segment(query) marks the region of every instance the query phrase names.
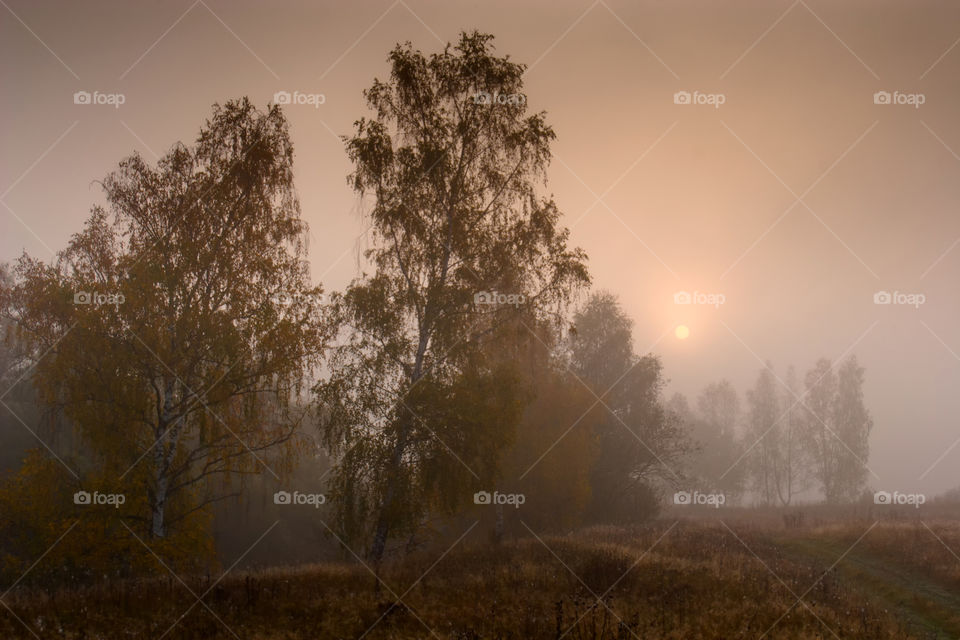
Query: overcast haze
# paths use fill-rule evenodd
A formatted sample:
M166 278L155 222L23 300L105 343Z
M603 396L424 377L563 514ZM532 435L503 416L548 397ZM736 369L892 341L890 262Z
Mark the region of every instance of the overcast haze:
M262 108L281 90L324 95L322 106L288 106L303 215L311 227L310 254L313 276L329 290L342 289L359 271L358 255L363 229L356 198L344 181L350 167L339 140L367 110L361 91L388 72L386 54L404 40L429 53L474 28L495 34L497 51L529 65L524 87L533 110L544 109L558 135L549 181L575 244L585 248L596 286L618 294L635 323L636 349L662 355L671 390L694 396L706 384L726 376L742 394L767 359L782 378L789 363L802 374L818 359L855 353L866 368L865 400L874 417L869 483L875 488L939 492L960 485L960 289L960 85L960 4L945 2L724 2L481 2L251 3L247 2L39 3L4 0L0 13L2 145L3 260L13 260L23 251L46 260L76 232L101 194L97 182L134 150L152 160L176 141L192 142L212 104L245 95ZM73 104L75 91L124 94L123 106ZM674 304L677 291L723 294L720 307ZM877 291L924 295L922 306L873 304ZM722 96L723 105L674 103L680 91ZM911 96L924 104L875 104L874 93ZM689 340L674 338L677 323L690 327Z

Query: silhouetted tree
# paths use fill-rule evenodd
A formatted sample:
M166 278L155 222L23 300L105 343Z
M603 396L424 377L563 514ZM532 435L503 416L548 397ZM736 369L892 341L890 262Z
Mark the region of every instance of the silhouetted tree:
M760 371L753 389L747 391L748 408L746 438L751 487L762 503L769 505L777 502L782 463L781 452L781 421L780 400L771 366L768 362L766 367Z
M663 379L661 362L653 355L636 356L632 346L632 324L613 295L605 292L593 295L573 318L575 330L569 346L571 370L593 390L602 403L595 401L605 412L597 427L598 452L591 476L592 498L588 516L595 521L627 521L645 518L655 511L657 504L657 482L664 481L673 482L678 480L675 469L690 445L679 422L665 410L662 400Z
M836 374L830 361L822 358L806 376L807 393L805 419L805 437L814 460L814 472L827 502L836 503L855 500L863 492L868 471L866 464L869 454L869 434L874 423L863 403L864 370L853 355L841 364Z
M775 470L776 476L777 497L782 505L786 506L790 504L795 496L808 489L810 485L812 459L811 453L804 440L804 414L801 392L794 367L789 366L787 371L784 390L781 394L781 403L778 428L779 433L777 440L779 447L778 463Z
M687 465L696 485L702 489L723 492L729 503L742 493L745 479L745 465L737 463L741 455L740 445L737 430L740 419L740 402L736 391L729 381L723 380L707 386L698 397L695 411L689 407L685 400L671 398L670 408L682 418L685 428L696 448L688 457Z
M766 369L761 370L754 389L747 392L749 408L748 424L744 445L748 450L747 466L751 479L752 488L763 503L768 505L778 503L783 506L790 505L795 497L809 487L811 455L805 443L802 401L797 385L796 376L792 366L788 368L787 379L781 391L771 365L767 363Z

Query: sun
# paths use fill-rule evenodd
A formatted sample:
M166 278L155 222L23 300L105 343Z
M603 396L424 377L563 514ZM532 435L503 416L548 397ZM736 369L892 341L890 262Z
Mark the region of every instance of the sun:
M690 333L689 328L685 325L678 325L675 330L675 335L678 339L683 340L689 337Z

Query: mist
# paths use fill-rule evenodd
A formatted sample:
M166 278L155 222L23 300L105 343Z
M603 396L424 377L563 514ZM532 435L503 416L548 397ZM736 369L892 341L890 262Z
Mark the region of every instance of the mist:
M275 127L276 173L261 203L305 223L283 240L298 249L279 262L324 304L303 310L304 334L272 375L290 381L283 394L226 428L253 439L251 477L229 478L200 523L185 515L192 540L206 539L217 563L249 568L370 563L376 577L393 544L413 554L446 549L475 518L452 504L479 493L546 496L477 517L474 536L526 538L547 531L642 551L671 530L677 492L720 491L750 550L768 543L762 527L811 530L838 521L878 522L871 495L923 495L943 549L956 549L955 493L960 487L960 214L960 5L944 0L903 1L561 2L219 2L91 2L1 3L0 198L4 218L0 262L13 266L25 254L48 265L80 234L94 206L115 207L110 179L121 160L137 153L149 167L206 129L218 135L217 114L231 113L254 131ZM380 426L332 425L339 415L372 415L383 404L337 404L363 395L360 383L356 321L371 310L343 294L383 267L387 197L364 171L381 165L354 145L377 114L365 93L376 79L389 83L397 46L439 55L473 30L493 36L490 54L521 65L523 114L541 114L557 136L543 142L550 160L529 171L537 194L556 203L556 229L570 229L564 249L583 249L582 261L550 245L543 262L503 267L496 252L477 259L497 274L475 274L481 294L518 292L513 308L537 341L488 349L483 366L459 364L465 378L423 404L481 389L495 400L467 411L483 428L460 415L443 417L439 451L464 478L436 470L456 495L414 495L402 525L385 525L391 491L370 490L382 503L379 519L347 509L328 520L314 519L345 494L367 506L344 478L393 477L374 465L352 467L349 446ZM763 438L759 379L770 374L778 424L804 408L822 377L818 360L838 372L852 357L863 372L848 413L864 408L864 449L844 444L864 475L844 500L833 501L810 461L800 489L776 501L749 477L734 489L693 480L760 476L750 462ZM64 377L44 387L43 347L5 350L5 414L2 468L9 477L33 468L27 450L62 464L77 480L93 467L79 416L63 416ZM639 412L635 399L611 409L620 384L628 397L656 398L641 410L661 438L631 477L646 484L627 507L598 504L604 463L563 466L612 420ZM695 450L719 432L698 399L725 380L739 404L713 460ZM577 346L592 326L624 322L628 346L583 356ZM299 486L323 492L328 503L288 519L274 496ZM841 551L860 534L852 527L814 548ZM423 364L424 340L413 364L377 378L387 386ZM249 542L281 520L275 546L252 549ZM582 532L587 526L648 526L639 534ZM286 439L287 426L295 436L277 463L257 457ZM537 370L523 400L509 371ZM211 575L192 546L184 574ZM441 331L438 361L464 346ZM542 309L529 286L554 275ZM627 367L608 380L591 356ZM3 303L32 310L28 288ZM509 443L488 456L473 449L489 439ZM700 505L693 520L715 522L719 512ZM951 600L949 623L924 629L950 634L957 615ZM218 239L207 222L197 222L195 238ZM546 515L564 510L559 495L569 495L573 517ZM560 370L558 381L536 369L548 361ZM418 309L388 322L424 322ZM5 288L28 281L4 268ZM556 457L557 476L534 468ZM26 314L6 313L8 334ZM151 534L163 538L154 503ZM894 520L921 521L908 507ZM775 540L796 552L808 542ZM500 375L495 385L476 371Z
M241 93L266 102L278 89L322 93L324 104L288 108L297 152L297 178L304 218L311 224L311 275L330 289L340 288L356 274L364 227L344 178L349 168L338 141L364 107L361 92L370 78L387 70L383 52L404 39L438 47L466 24L497 33L497 48L530 65L525 77L531 110L545 109L559 135L549 179L576 243L589 253L596 286L617 292L637 326L637 349L664 354L672 387L691 395L719 376L746 388L764 361L807 368L819 357L836 358L852 349L871 372L864 391L875 419L870 466L883 484L936 493L956 485L960 369L956 331L959 220L956 215L959 135L956 120L956 7L948 3L777 4L744 2L728 5L682 3L447 6L441 3L371 5L355 8L295 3L281 12L245 3L208 10L203 4L140 6L94 3L25 9L33 34L6 11L3 174L8 231L1 247L8 261L24 250L41 257L64 243L97 195L92 181L134 149L149 157L194 132L196 116L212 103ZM79 110L70 97L77 90L124 93L123 106ZM719 292L727 298L720 309L673 305L676 291ZM877 291L923 294L922 307L873 305ZM673 104L677 91L724 94L721 106ZM874 92L923 93L923 105L876 105ZM691 326L691 338L682 344L665 336L677 322Z

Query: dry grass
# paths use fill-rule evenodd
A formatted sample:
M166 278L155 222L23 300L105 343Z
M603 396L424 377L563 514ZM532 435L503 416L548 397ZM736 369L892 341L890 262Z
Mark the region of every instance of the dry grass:
M383 569L384 586L377 588L373 575L360 564L325 564L228 576L216 586L206 578L186 581L196 595L206 594L201 605L174 577L41 593L17 589L3 600L39 638L99 639L166 638L180 639L237 638L256 640L347 638L481 638L660 639L807 638L920 638L923 632L891 614L868 592L844 581L843 563L827 572L833 554L864 531L855 524L791 531L741 522L699 521L664 522L643 528L596 527L563 537L529 538L494 547L467 539L434 565L442 550L418 553ZM899 562L931 582L956 590L959 561L950 568L943 561L947 551L935 552L920 539L937 540L917 522L879 524L856 548L883 558L895 553ZM31 638L30 633L8 612L0 613L0 637ZM955 521L931 525L947 544L960 548L960 528ZM822 546L823 556L802 554L790 541Z

